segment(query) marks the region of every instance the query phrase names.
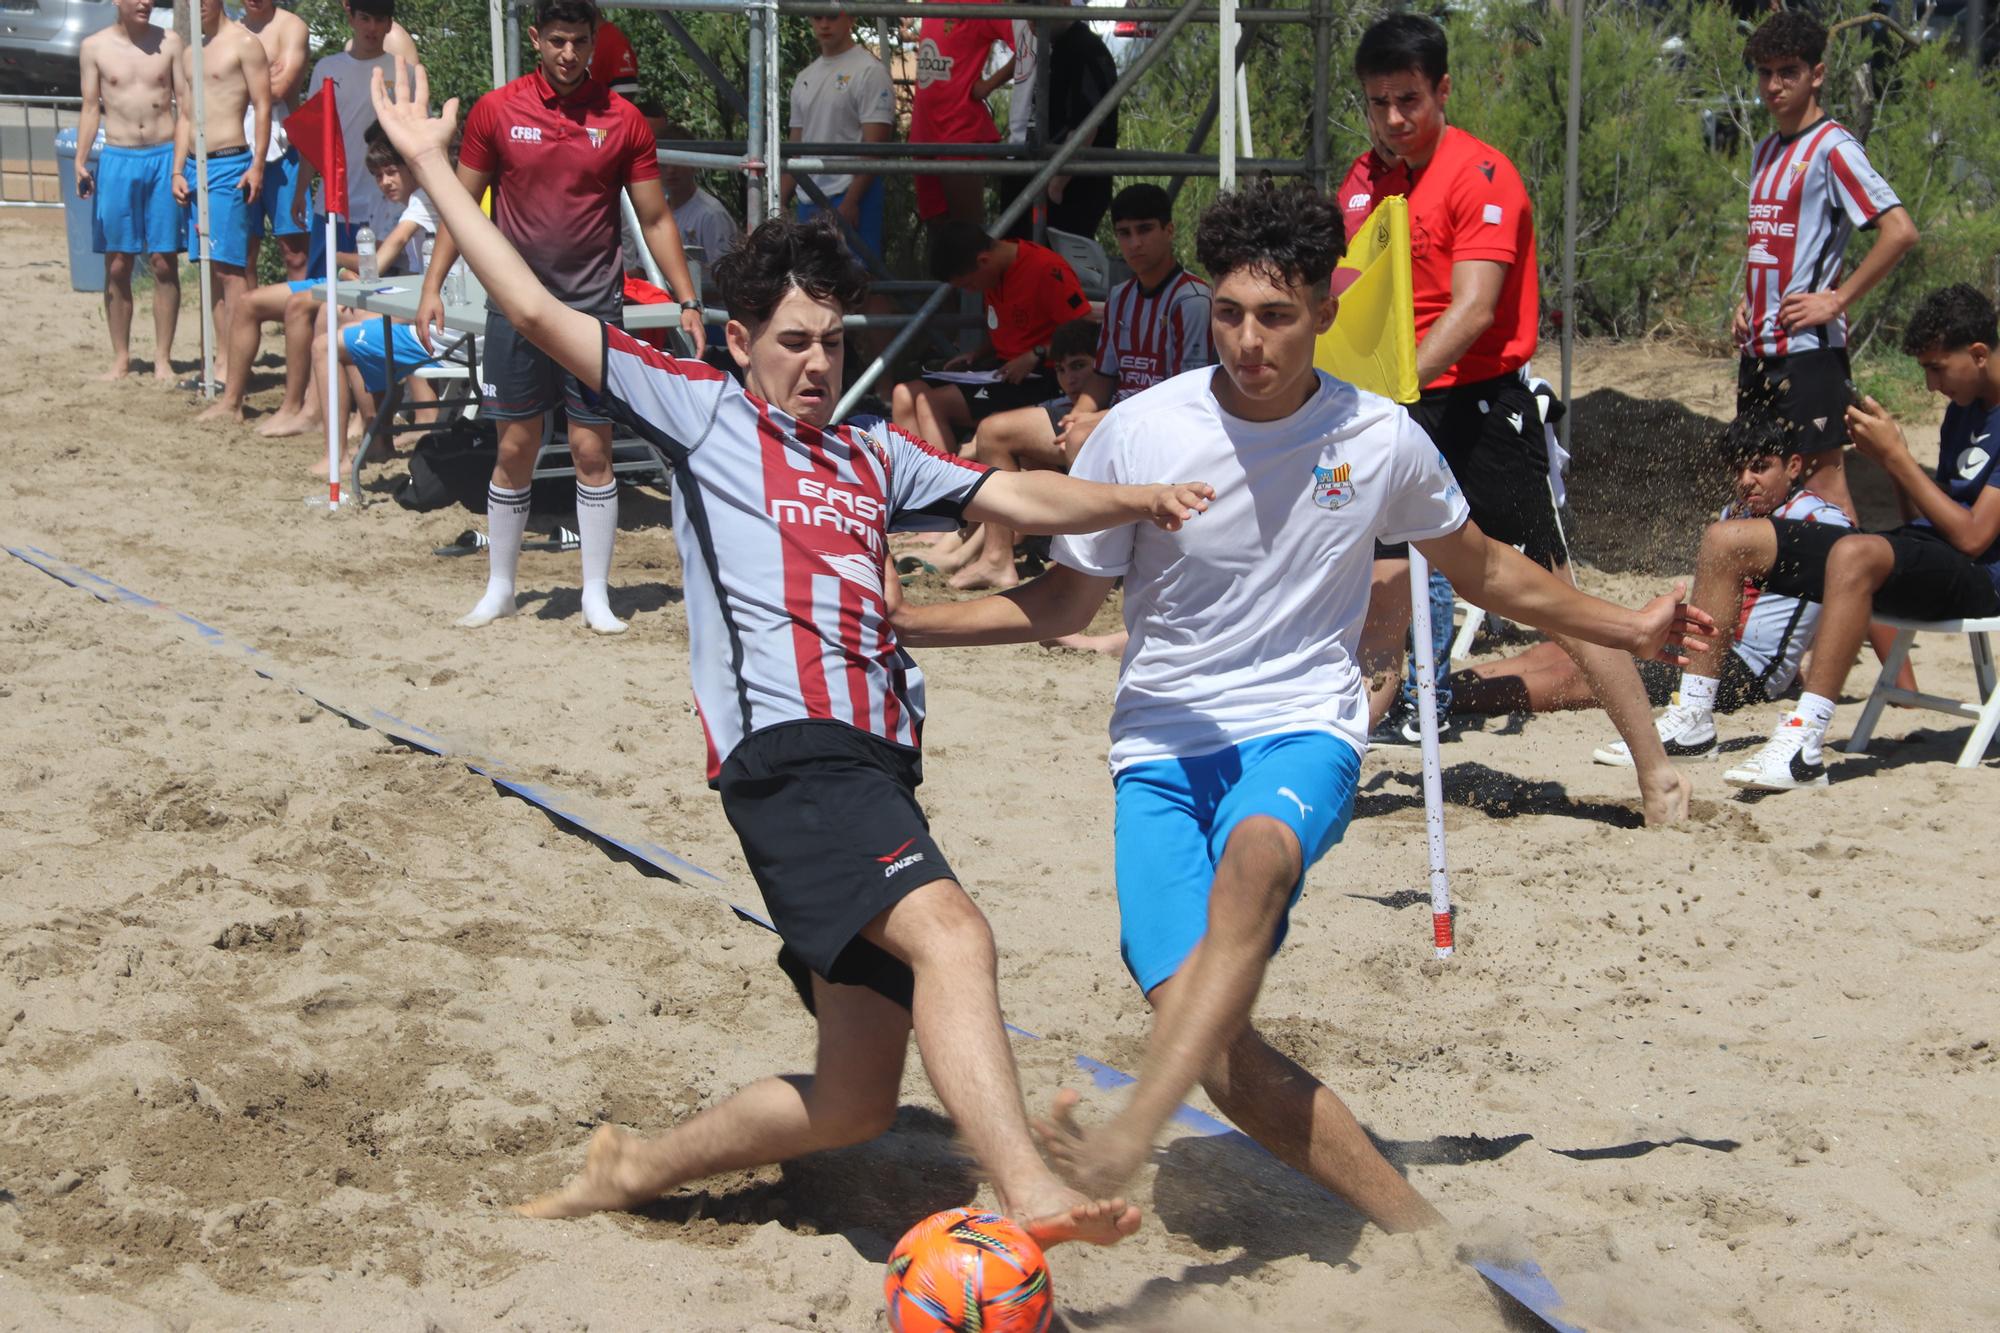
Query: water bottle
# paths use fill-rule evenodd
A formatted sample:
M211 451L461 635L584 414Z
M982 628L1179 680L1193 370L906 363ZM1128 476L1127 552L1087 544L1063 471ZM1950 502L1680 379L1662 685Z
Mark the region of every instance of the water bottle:
M431 264L434 250L434 236L426 235L423 241L421 249L421 258L422 270L427 272Z
M461 306L467 302L464 261L459 260L448 271L443 284L443 298L446 306Z
M379 275L376 253L376 237L370 226L364 224L356 234L356 246L359 269L359 278L368 283L377 280Z

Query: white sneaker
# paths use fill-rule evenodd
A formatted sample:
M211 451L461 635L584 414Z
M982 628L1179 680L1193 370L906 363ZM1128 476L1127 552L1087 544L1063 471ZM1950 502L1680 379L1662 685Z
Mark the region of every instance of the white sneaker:
M1717 735L1712 715L1699 715L1679 702L1677 696L1656 720L1656 729L1667 757L1674 759L1714 759L1718 752ZM1593 750L1593 762L1610 766L1633 767L1628 744L1621 740Z
M1829 782L1818 737L1797 714L1792 714L1778 725L1767 742L1752 758L1724 772L1723 781L1729 785L1753 790L1774 791L1826 787Z

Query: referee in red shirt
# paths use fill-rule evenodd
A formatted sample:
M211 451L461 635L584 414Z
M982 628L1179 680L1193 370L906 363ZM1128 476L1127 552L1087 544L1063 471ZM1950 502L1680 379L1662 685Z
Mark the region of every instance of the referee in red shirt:
M1405 195L1409 201L1418 379L1424 390L1410 413L1432 437L1463 490L1476 526L1566 578L1569 558L1550 482L1544 428L1523 372L1538 343L1539 291L1531 201L1516 168L1503 154L1445 120L1450 84L1446 33L1430 18L1404 12L1377 22L1364 33L1354 56L1374 147L1355 161L1337 195L1351 235L1384 196ZM1585 675L1633 756L1648 824L1674 823L1688 812L1691 785L1667 758L1632 658L1612 649L1558 638ZM1407 547L1378 547L1371 604L1361 650L1370 690L1371 725L1380 721L1399 690L1410 613Z
M529 34L538 56L538 69L478 98L465 122L456 176L475 200L493 191L492 219L545 286L572 308L616 324L622 312L621 190L629 193L648 249L682 302L680 324L698 354L704 349L703 327L681 241L664 194L652 133L634 105L590 76L599 13L592 0L540 0ZM610 635L627 628L608 607L608 578L617 523L618 493L611 467L611 422L596 396L513 329L490 302L481 368L482 415L498 424L498 458L488 493L489 581L481 601L458 623L475 628L516 613L515 576L529 511L531 481L548 413L563 404L576 476L577 523L583 570L581 607L589 629ZM426 343L443 324L442 283L458 252L448 233L441 228L426 276L416 324Z

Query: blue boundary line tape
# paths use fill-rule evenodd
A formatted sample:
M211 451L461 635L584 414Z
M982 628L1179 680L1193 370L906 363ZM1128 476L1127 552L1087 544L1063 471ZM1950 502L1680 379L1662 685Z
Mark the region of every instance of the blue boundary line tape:
M119 604L168 617L195 634L205 645L248 659L258 675L298 693L345 719L437 756L456 760L500 787L680 882L689 876L720 882L719 877L649 840L626 838L576 808L563 793L510 773L506 766L378 709L349 709L280 674L261 651L177 609L117 584L39 548L8 546L5 551L54 579L109 604ZM1557 1333L1585 1333L1557 1313L1565 1303L1539 1265L1530 1258L1510 1266L1488 1258L1468 1261L1487 1281ZM1182 1103L1172 1122L1197 1135L1235 1139L1267 1158L1269 1153L1246 1135L1201 1110ZM1101 1091L1121 1088L1136 1083L1136 1078L1083 1054L1074 1060ZM765 917L731 902L729 908L738 919L775 934L775 926ZM1029 1041L1043 1039L1010 1023L1006 1030Z
M297 692L342 718L434 755L459 762L500 787L660 871L677 882L692 878L720 881L717 876L650 839L625 836L579 808L568 796L518 774L508 765L378 709L358 709L341 704L281 674L264 653L201 620L66 561L38 547L5 546L5 551L54 579L109 604L119 604L169 618L195 634L205 645L248 660L259 676Z

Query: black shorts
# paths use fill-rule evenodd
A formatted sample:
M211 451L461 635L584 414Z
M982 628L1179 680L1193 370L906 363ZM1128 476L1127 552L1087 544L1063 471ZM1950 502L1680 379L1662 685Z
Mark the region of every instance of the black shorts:
M1029 376L1017 385L999 381L988 384L957 384L973 421L977 423L994 414L1020 408L1038 406L1060 395L1061 389L1054 377L1038 372Z
M1536 400L1518 373L1425 393L1409 408L1412 418L1428 433L1453 472L1468 503L1471 519L1486 536L1521 549L1529 558L1550 569L1568 563L1569 556L1549 479L1547 443ZM1407 558L1407 544L1377 544L1376 558Z
M811 1009L811 973L833 983L867 987L907 1008L912 1003L913 975L907 966L859 934L866 925L912 891L935 880L955 878L933 839L913 791L921 782L921 757L848 725L827 721L805 721L773 727L745 738L724 762L716 786L783 945L778 961Z
M1714 711L1729 714L1751 705L1771 702L1771 697L1764 682L1735 652L1725 654L1714 703ZM1656 660L1638 660L1637 670L1653 707L1665 707L1680 688L1682 668Z
M489 310L479 366L482 380L481 415L496 420L518 420L539 417L562 405L571 421L583 425L608 425L611 419L598 397L555 361L514 329L497 310Z
M1849 441L1844 416L1849 400L1850 366L1845 348L1811 350L1786 356L1740 358L1737 403L1738 416L1755 409L1770 412L1791 423L1798 435L1800 453L1813 454L1839 448Z
M1872 605L1877 613L1924 621L1982 618L2000 614L2000 595L1986 567L1970 559L1928 526L1907 525L1876 535L1889 543L1895 557L1891 576L1875 594ZM1762 582L1771 591L1823 602L1827 560L1836 541L1858 535L1850 529L1795 520L1771 519L1778 547L1772 569Z

